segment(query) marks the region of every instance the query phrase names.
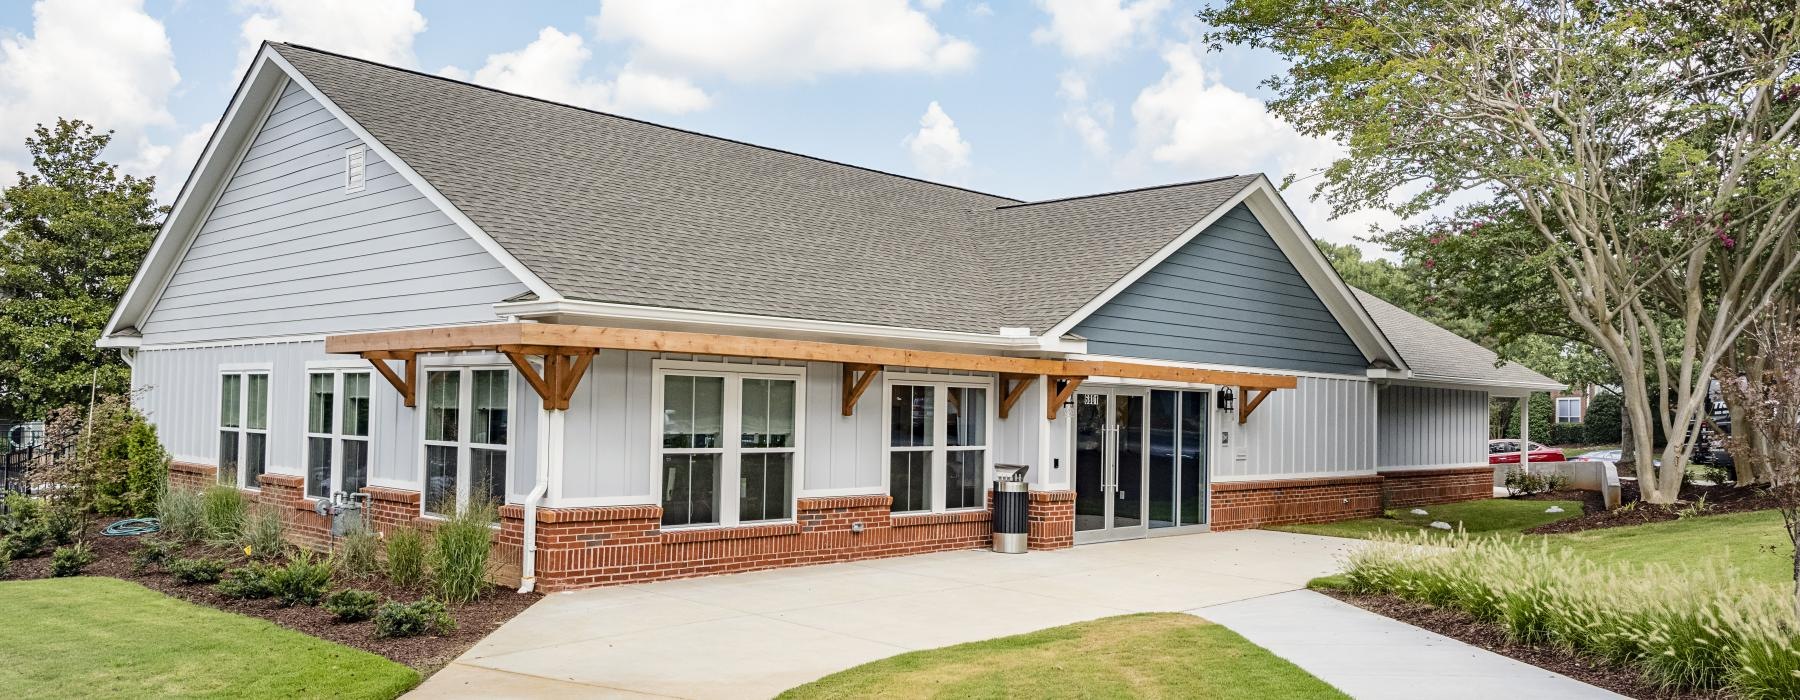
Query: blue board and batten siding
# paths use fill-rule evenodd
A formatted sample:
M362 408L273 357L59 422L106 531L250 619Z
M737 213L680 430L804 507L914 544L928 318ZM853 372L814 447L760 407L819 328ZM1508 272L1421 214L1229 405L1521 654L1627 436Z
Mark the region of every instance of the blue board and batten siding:
M1241 203L1076 326L1071 332L1086 339L1091 354L1313 372L1363 375L1368 365L1364 356L1252 213Z
M373 151L366 151L365 186L360 192L345 192L345 149L361 141L307 92L291 84L268 116L141 329L145 343L172 343L314 334L495 320L491 304L526 291L526 287L430 200Z

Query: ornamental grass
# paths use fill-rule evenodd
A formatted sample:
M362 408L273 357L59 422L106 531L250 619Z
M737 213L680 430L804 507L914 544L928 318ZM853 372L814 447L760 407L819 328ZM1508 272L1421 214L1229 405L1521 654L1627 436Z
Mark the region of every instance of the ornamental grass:
M1346 588L1357 593L1385 593L1434 606L1460 610L1481 621L1498 625L1513 642L1561 649L1639 671L1649 683L1665 691L1726 691L1746 699L1800 697L1800 626L1785 588L1749 579L1720 564L1677 569L1661 565L1601 565L1541 539L1476 539L1459 532L1455 537L1384 536L1347 557Z

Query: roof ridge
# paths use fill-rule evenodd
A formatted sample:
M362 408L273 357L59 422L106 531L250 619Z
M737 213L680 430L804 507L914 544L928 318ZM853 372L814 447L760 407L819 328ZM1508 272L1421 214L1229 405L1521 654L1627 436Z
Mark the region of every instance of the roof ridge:
M499 89L463 80L402 67L291 42L268 41L268 43L299 49L396 71L514 97L701 137L877 174L1018 203L1024 202L1015 198L849 163L673 126L605 111Z
M1235 174L1183 182L1169 183L1135 188L1033 201L997 206L995 210L1011 209L1037 205L1128 194L1156 190L1190 186L1248 177L1252 178L1262 176L1258 174Z

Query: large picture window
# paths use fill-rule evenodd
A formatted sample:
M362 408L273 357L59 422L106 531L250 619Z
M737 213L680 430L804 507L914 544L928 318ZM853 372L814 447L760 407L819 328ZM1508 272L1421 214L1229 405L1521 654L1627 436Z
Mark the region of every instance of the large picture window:
M510 417L513 395L510 369L452 368L426 370L423 442L425 479L424 512L443 516L477 498L499 506L505 502L510 468Z
M722 526L791 519L798 480L802 368L756 366L738 368L711 363L659 362L656 371L656 410L659 417L658 474L663 526Z
M312 371L308 376L306 455L306 495L316 498L327 498L334 492L358 493L367 484L370 450L370 373L362 371Z
M218 474L220 482L244 488L260 488L259 476L266 470L268 449L268 407L269 375L267 370L225 370L220 375Z
M988 479L990 422L989 387L950 382L906 379L889 383L888 404L887 477L893 512L925 512L985 508Z

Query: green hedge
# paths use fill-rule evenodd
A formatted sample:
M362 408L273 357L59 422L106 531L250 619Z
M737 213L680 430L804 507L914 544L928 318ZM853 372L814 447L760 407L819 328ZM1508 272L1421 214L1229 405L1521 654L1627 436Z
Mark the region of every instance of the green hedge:
M1585 441L1590 444L1613 444L1620 443L1622 439L1622 401L1618 395L1602 390L1590 402L1585 418Z

